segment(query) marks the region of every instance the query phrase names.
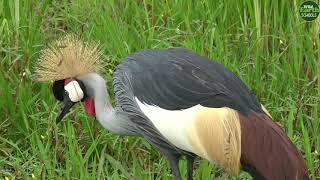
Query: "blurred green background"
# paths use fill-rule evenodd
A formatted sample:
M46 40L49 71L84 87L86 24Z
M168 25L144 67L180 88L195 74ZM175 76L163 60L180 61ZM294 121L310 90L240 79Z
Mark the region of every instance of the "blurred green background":
M103 76L110 82L115 66L130 53L147 48L186 47L222 63L238 75L250 86L278 123L283 127L290 138L298 147L306 160L310 174L314 180L320 178L320 62L320 17L311 22L304 21L299 15L299 7L302 2L297 0L285 1L271 1L255 0L251 1L221 0L115 0L0 0L0 178L17 179L173 179L168 163L154 148L141 138L121 137L110 133L99 125L93 118L87 117L81 105L77 105L62 124L56 125L55 118L60 107L51 93L51 83L38 83L31 80L32 68L39 55L39 51L52 41L68 33L74 33L86 40L100 42L104 53L103 58L107 66ZM238 177L230 177L220 168L204 160L197 160L194 175L198 180L219 178L238 179L251 179L245 172ZM181 161L180 166L184 177L186 177L186 161Z

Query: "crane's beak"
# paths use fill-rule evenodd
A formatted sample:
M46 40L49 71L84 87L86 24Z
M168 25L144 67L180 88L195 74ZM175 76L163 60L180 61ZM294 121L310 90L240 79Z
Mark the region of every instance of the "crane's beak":
M62 108L60 113L56 119L56 124L58 124L69 111L71 108L75 103L71 101L68 95L66 94L64 94L63 103L64 104L63 108Z

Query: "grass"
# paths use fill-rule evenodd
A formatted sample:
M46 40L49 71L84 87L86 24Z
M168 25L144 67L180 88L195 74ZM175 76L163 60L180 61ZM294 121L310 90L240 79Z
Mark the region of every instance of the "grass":
M312 179L320 179L320 50L320 18L312 22L306 22L299 17L298 9L302 1L295 0L289 1L247 1L229 0L202 1L180 0L175 1L137 0L77 0L0 0L0 153L0 178L19 179L167 179L173 179L167 162L154 148L141 138L121 137L110 133L99 125L94 119L87 117L79 104L64 122L56 126L55 120L59 107L51 92L51 83L36 83L31 80L33 64L37 59L39 51L49 42L68 32L79 34L85 39L101 42L104 52L104 59L108 65L104 77L110 82L113 70L118 63L130 53L147 48L161 48L177 46L189 48L224 64L243 79L254 91L262 102L304 155ZM203 160L198 160L196 164L197 169L194 174L197 179L208 179L226 176L222 169ZM228 177L232 179L251 179L243 172L239 177ZM186 175L186 161L181 161L182 175Z

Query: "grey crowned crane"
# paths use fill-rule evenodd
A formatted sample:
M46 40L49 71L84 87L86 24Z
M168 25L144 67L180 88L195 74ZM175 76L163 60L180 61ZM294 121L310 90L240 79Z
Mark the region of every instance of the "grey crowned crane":
M194 158L198 156L220 165L232 175L238 175L241 169L250 173L254 179L281 180L304 180L309 179L307 168L302 156L280 127L272 121L272 117L257 99L250 89L233 73L220 64L186 49L178 48L150 50L145 50L131 54L117 66L113 79L113 88L117 106L112 108L107 91L106 81L97 73L101 67L99 61L101 53L97 45L91 43L85 44L76 36L69 35L54 42L49 48L42 50L35 72L35 78L39 81L48 81L54 80L53 91L55 98L63 102L64 106L57 118L57 122L61 121L73 105L83 100L85 109L88 114L97 118L101 125L113 133L144 137L152 144L168 159L176 180L181 179L178 163L183 155L187 160L187 179L192 180Z

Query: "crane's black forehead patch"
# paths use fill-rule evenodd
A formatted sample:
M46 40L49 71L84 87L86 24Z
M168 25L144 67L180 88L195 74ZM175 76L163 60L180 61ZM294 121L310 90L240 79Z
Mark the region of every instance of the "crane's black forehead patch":
M60 80L54 81L52 88L53 93L56 99L60 101L64 100L63 99L64 87L64 81L66 80L62 79L64 80Z

